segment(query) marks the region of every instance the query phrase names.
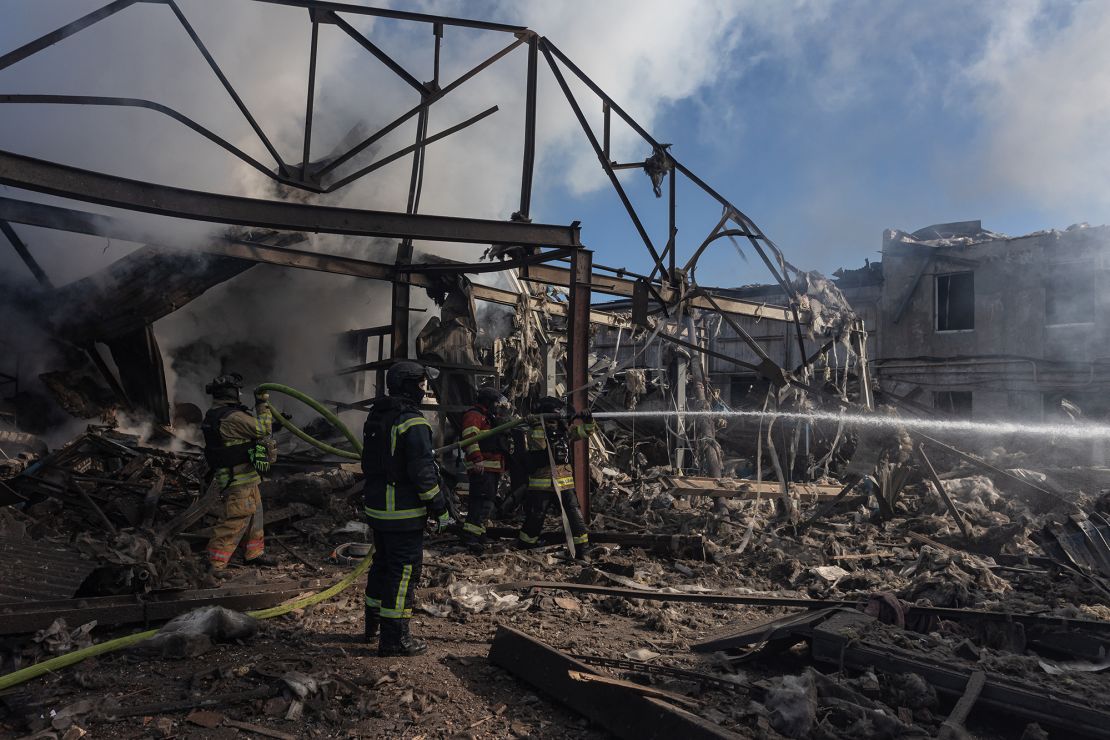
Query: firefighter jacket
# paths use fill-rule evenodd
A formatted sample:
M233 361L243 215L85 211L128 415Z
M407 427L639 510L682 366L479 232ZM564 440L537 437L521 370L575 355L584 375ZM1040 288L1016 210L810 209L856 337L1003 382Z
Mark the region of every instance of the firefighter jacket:
M257 456L267 456L262 441L272 433L272 416L267 405L258 405L254 416L245 407L235 401L217 400L207 413L202 424L202 431L205 437L205 452L210 469L214 471L214 481L222 488L261 484L261 478L252 460Z
M373 528L384 531L422 530L427 515L438 516L446 511L445 498L439 487L439 471L435 459L430 425L413 402L403 398L391 396L375 400L365 425L362 467L365 476L364 493L365 512Z
M588 438L589 433L585 425L580 425L570 428L561 420L539 420L532 425L528 432L529 470L528 491L554 491L552 480L553 476L560 489L566 490L574 486L573 470L570 461L570 441ZM552 456L555 462L555 469L550 468ZM548 453L549 444L551 448L551 457Z
M500 474L506 470L505 455L505 442L504 435L497 435L463 447L467 472L490 472ZM462 437L463 441L481 432L488 431L492 426L493 419L483 406L476 405L465 412L462 421Z

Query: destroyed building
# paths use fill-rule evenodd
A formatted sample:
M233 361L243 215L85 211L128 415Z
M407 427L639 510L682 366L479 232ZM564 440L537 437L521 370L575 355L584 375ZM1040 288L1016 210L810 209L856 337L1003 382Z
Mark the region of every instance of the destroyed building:
M1075 226L1012 238L985 230L978 221L934 225L910 234L892 229L883 235L881 320L874 352L885 387L914 401L948 413L976 419L1007 418L1068 418L1062 402L1074 403L1086 417L1102 420L1109 410L1104 388L1108 366L1103 339L1109 309L1100 290L1110 227Z
M682 162L683 144L660 143L539 28L315 0L259 0L260 17L287 11L309 39L307 100L278 122L257 116L178 3L115 1L0 55L0 70L37 63L41 51L139 9L176 30L255 141L246 150L161 100L35 93L0 96L1 106L140 108L186 127L265 185L233 194L202 181L165 183L0 149L0 226L25 279L3 297L16 320L0 325L14 349L0 359L0 733L32 737L200 737L675 738L1109 737L1110 480L1087 456L1093 441L1110 437L1099 417L1098 249L1105 227L1003 239L970 222L886 237L882 261L829 278L795 266L753 220ZM519 549L524 482L505 474L480 553L461 545L459 523L426 537L412 618L431 649L406 659L380 658L365 638L362 577L375 555L363 505L360 428L390 366L407 358L441 371L422 410L435 427L438 462L454 513L471 505L460 417L484 385L509 397L515 435L547 394L566 397L565 422L597 428L572 444L573 491L589 527L590 559L578 558L568 523ZM220 524L224 490L211 480L199 433L205 379L234 371L276 398L260 489L270 570L233 557L218 581L204 551ZM590 247L589 226L534 219L533 179L545 176L537 119L563 114L583 137L643 248L636 265L613 268ZM323 157L312 139L319 50L335 33L416 99L388 122L358 123ZM518 110L519 157L501 213L439 215L434 185L457 174L473 140L439 160L424 155L502 110ZM38 245L71 236L134 246L79 278L55 285ZM429 110L504 59L517 84L492 84L499 103L429 133ZM726 238L757 259L749 287L714 286L696 271L702 253ZM1009 406L1070 411L1070 425L1017 424L1002 432L951 417L989 418ZM376 41L402 27L431 75L423 81ZM491 36L490 53L466 64L442 52L445 38ZM369 177L401 197L386 203L351 188ZM679 208L678 185L705 201L710 210ZM511 157L506 138L493 132L498 156Z

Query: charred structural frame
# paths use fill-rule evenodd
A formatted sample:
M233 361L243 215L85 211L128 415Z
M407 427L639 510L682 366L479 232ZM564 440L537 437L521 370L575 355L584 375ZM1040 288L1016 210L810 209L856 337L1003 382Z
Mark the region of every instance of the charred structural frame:
M176 217L281 230L399 238L395 265L390 265L242 240L214 240L200 249L226 257L387 280L393 282L392 359L409 355L409 285L427 285L427 273L437 269L468 273L516 269L521 280L567 286L568 374L572 404L579 410L587 408L589 330L591 322L611 323L613 317L590 308L592 291L652 301L666 317L693 308L719 313L734 325L729 314L793 322L801 357L806 358L799 297L789 279L790 266L774 243L743 213L691 171L611 98L550 40L525 27L314 0L251 0L308 10L310 49L303 146L299 162L285 162L175 0L117 0L1 56L0 71L140 2L164 5L192 42L273 161L261 162L179 111L156 101L118 97L0 93L0 104L140 107L172 118L277 183L312 193L332 193L399 159L411 156L411 174L404 213L328 207L221 195L137 181L0 151L0 183L16 188L118 208ZM426 147L497 112L495 106L430 136L427 129L430 107L521 46L526 47L524 136L519 207L508 222L419 214ZM581 245L577 222L568 226L533 224L530 219L536 148L537 82L541 55L573 112L650 257L652 268L646 276L592 264L592 252ZM311 148L319 24L334 24L421 96L420 102L340 155L313 161ZM716 295L693 282L697 261L708 248L721 239L746 239L784 292L784 306L773 306ZM10 223L128 238L128 228L111 217L4 198L0 202L0 230L45 289L53 287ZM421 82L349 22L358 16L374 16L429 26L432 35L433 79ZM677 262L677 180L680 175L722 206L722 215L683 267ZM478 29L513 37L505 47L448 83L440 79L440 48L448 27ZM500 263L411 265L414 241L453 241L516 247L518 256ZM658 196L666 189L668 234L662 245L652 239L616 174L623 169L643 169L651 176ZM337 170L393 131L415 119L417 134L414 143L343 176ZM639 136L651 154L644 162L617 163L609 153L613 114ZM722 359L755 370L778 386L789 384L815 391L773 362L756 340L740 329L739 336L762 361L756 366L721 354ZM601 133L594 132L566 78L577 78L600 103L604 121ZM585 455L577 454L575 472L576 489L584 510L588 510L588 473ZM474 298L513 303L515 292L475 285ZM707 348L661 332L659 338L706 355ZM95 363L107 370L92 344L95 338L86 338ZM137 335L153 343L148 323ZM566 268L543 263L569 259Z

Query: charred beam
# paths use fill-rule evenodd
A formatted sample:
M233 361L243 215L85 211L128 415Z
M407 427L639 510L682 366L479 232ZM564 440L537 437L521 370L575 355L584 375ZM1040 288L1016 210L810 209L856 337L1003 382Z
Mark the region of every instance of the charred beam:
M319 23L314 17L311 24L309 74L306 101L306 107L301 172L301 180L307 180L310 157L315 94L315 90L319 36Z
M317 176L321 177L348 161L422 111L427 110L431 105L444 97L467 81L511 52L526 41L522 37L516 40L474 67L446 86L434 93L425 97L421 102L341 155L329 162L318 171Z
M840 612L813 630L812 653L815 660L835 666L884 671L890 673L917 673L940 692L956 698L963 696L973 674L971 670L932 660L924 656L885 644L870 642L849 635L867 627L874 619L854 612ZM1059 695L1050 695L1041 686L1025 685L995 674L989 674L980 691L977 703L994 711L1044 724L1063 732L1066 737L1110 738L1110 714Z
M489 220L362 210L271 201L224 195L164 186L109 175L0 151L0 184L93 203L168 216L205 221L288 230L456 242L543 246L579 247L579 227L505 222Z
M528 31L527 27L420 13L379 8L319 0L253 0L265 4L282 5L338 13L389 18L393 19L472 28L510 33L522 33Z
M203 126L176 110L160 103L144 99L100 96L17 94L13 95L0 95L0 104L80 105L141 108L160 113L186 126L268 177L282 183L299 187L304 187L303 183L295 181L274 172L242 150Z
M769 596L658 591L645 586L643 590L635 588L622 588L564 582L525 581L498 585L497 591L537 589L551 590L556 589L597 595L660 601L706 604L733 604L737 605L812 609L844 608L851 609L862 606L856 602L840 600L830 600ZM1015 622L1040 630L1080 630L1097 634L1110 634L1110 621L1079 619L1042 615L913 605L910 613L932 615L951 621L982 621Z
M254 242L217 239L195 244L176 241L163 235L165 243L151 246L155 248L194 251L256 263L263 263L385 281L405 280L414 285L428 288L433 281L425 272L434 274L439 266L412 265L400 269L393 265ZM0 219L22 224L131 241L143 241L145 237L134 228L114 217L0 197ZM506 305L516 305L520 296L517 292L474 283L472 290L475 299ZM508 269L517 265L517 261L501 263L449 263L459 272L487 272L493 267ZM592 323L610 326L624 325L624 321L608 313L592 310L590 314ZM563 304L548 303L544 309L565 316L568 308ZM567 250L556 250L548 253L557 256ZM594 281L607 279L595 274ZM533 257L519 258L530 263ZM246 269L247 265L239 265L239 271Z
M133 5L138 0L116 0L76 20L38 38L0 57L0 71L80 31Z
M623 687L600 681L575 681L568 672L574 671L591 676L598 675L585 664L523 633L501 625L494 638L488 657L489 661L599 724L619 737L634 740L650 738L732 739L741 737L682 709Z
M280 171L284 173L287 168L281 157L222 70L174 0L165 0L179 22L242 114L256 134L261 142L274 159Z
M583 131L594 150L613 187L625 208L636 229L659 270L666 272L660 256L611 165L604 153L602 147L584 115L575 97L558 66L552 57L545 39L541 49L554 76L580 124Z
M7 221L0 220L0 230L10 243L16 252L39 283L47 288L53 288L52 282L30 252L27 246Z
M592 251L583 249L574 251L571 257L571 272L573 279L570 289L570 300L568 330L568 352L569 400L576 413L589 413L589 326L592 262ZM573 442L572 465L576 494L583 517L589 522L590 510L590 500L589 441L581 437ZM579 420L571 423L581 425L583 421Z
M354 181L411 153L415 152L422 158L425 147L472 125L491 115L500 109L495 105L449 128L429 137L421 136L417 142L393 153L329 185L324 192L332 192L349 184Z
M328 16L338 27L392 71L401 79L422 95L426 95L429 91L427 87L413 76L385 52L362 34L349 23L331 11Z

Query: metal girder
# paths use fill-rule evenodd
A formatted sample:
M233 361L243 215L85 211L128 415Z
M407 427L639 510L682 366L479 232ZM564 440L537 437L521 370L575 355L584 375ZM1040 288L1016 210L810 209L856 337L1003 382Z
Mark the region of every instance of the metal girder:
M567 333L568 345L568 379L570 402L576 414L589 412L589 321L592 265L592 250L583 249L574 251L571 258L573 281L570 287L570 301ZM590 516L590 487L589 440L579 437L572 442L572 468L576 494L583 517L588 521ZM571 423L580 426L583 421L579 420Z
M498 111L499 107L495 105L459 123L431 136L425 136L426 132L421 131L422 136L417 142L378 160L328 185L322 192L330 193L343 187L358 179L415 151L422 161L424 148L431 144L449 136L478 122ZM422 111L422 118L426 118L426 112Z
M963 696L973 671L956 662L936 660L930 656L881 642L858 638L877 620L857 612L840 611L812 630L811 650L814 660L841 668L878 670L893 674L912 673L919 675L938 692L956 697ZM1089 702L1072 700L1068 696L1045 690L1041 685L1021 681L1006 675L990 673L977 701L986 711L1048 726L1054 731L1052 736L1065 737L1110 738L1110 714L1100 710Z
M367 38L347 22L333 12L328 12L329 19L355 41L390 69L402 80L412 87L423 96L430 92L427 86L415 78L397 62L379 47Z
M401 280L420 287L430 287L433 283L433 276L416 270L409 272L394 265L329 254L256 243L218 239L197 243L178 242L169 236L153 247L204 253L275 265L391 282ZM137 242L146 241L145 237L127 224L113 217L0 197L0 220L14 223ZM520 296L518 292L475 283L471 286L474 299L510 306L516 305ZM614 327L627 325L627 321L603 311L590 310L590 323ZM567 304L547 303L544 309L561 316L567 316ZM488 265L472 265L476 272L485 272ZM459 262L456 269L465 271L468 266Z
M288 230L439 241L517 245L579 247L579 225L562 226L364 210L272 201L216 194L165 186L94 172L0 150L0 184L110 206L187 219Z
M179 122L207 139L263 174L285 184L304 188L304 184L280 175L276 175L260 162L218 135L173 108L146 99L96 96L54 95L0 95L0 104L32 104L102 106L142 108L160 113Z
M108 17L135 4L139 0L116 0L76 20L38 38L0 57L0 71Z
M552 73L562 90L583 131L598 157L603 169L609 177L612 187L619 197L644 244L656 264L656 269L665 272L665 268L659 254L607 158L604 153L601 142L599 143L567 82L552 57L546 39L542 39L540 49L544 54ZM667 275L667 281L672 276Z
M713 295L714 301L720 311L743 316L780 321L793 321L793 316L788 308ZM595 273L592 278L591 286L592 292L633 298L637 281L615 276ZM570 271L565 268L548 265L529 266L526 273L521 279L566 287L570 287ZM687 305L710 311L719 310L704 296L697 296L687 300ZM666 286L654 285L663 301L669 301L675 298L675 292ZM799 312L801 319L808 321L809 315L805 312Z
M16 252L39 283L48 288L53 288L52 282L30 252L24 242L6 221L0 219L0 231L10 243Z
M420 13L368 7L365 6L318 0L252 0L256 2L277 5L282 5L336 13L349 13L355 15L371 16L471 28L510 33L523 33L528 31L527 27Z
M589 675L597 675L587 665L532 637L506 626L500 626L491 645L488 660L595 722L621 738L640 740L651 738L682 738L697 740L741 738L737 734L676 706L622 687L600 682L575 681L567 671L576 671Z
M428 109L434 103L443 98L485 69L492 65L526 42L519 38L432 94L427 95L416 105L391 122L350 148L347 152L330 161L314 174L319 178L348 161L419 113Z

